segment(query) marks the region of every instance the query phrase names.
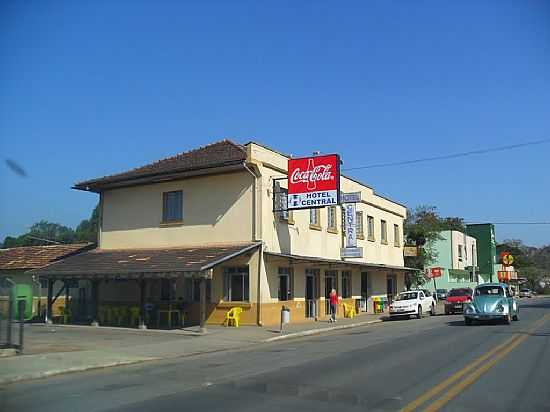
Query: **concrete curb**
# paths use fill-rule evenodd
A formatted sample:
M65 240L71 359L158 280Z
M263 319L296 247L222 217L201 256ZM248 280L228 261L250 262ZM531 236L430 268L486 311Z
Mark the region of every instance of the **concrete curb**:
M315 335L329 332L339 330L353 328L383 322L382 318L377 320L367 321L360 322L342 325L316 329L312 329L300 332L291 333L285 334L267 339L262 342L268 343L285 339L301 337Z
M0 385L6 385L18 382L39 379L68 373L88 371L90 370L107 368L134 364L157 360L162 358L144 358L134 360L116 361L98 365L86 365L62 369L45 371L32 373L4 378L0 378Z

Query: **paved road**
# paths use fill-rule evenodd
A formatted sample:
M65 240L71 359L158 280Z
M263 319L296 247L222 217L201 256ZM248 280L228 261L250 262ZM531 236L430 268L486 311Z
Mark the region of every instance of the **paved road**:
M251 411L300 410L304 411L425 410L461 411L466 410L523 410L534 411L549 410L550 400L550 298L538 298L522 302L519 322L508 325L484 325L465 327L461 316L440 316L408 321L393 321L367 327L347 330L321 336L258 346L254 349L211 354L192 358L157 362L61 376L44 380L10 385L0 389L0 411L153 411L194 410L217 411Z

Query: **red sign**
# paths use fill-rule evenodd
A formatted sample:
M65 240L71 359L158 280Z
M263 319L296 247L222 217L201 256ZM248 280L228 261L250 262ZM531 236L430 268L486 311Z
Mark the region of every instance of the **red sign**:
M288 209L293 209L316 208L339 204L340 168L340 160L337 154L319 156L293 159L288 159Z
M498 280L501 282L508 281L509 279L509 272L507 271L498 271L497 274Z
M429 273L429 277L432 278L441 277L442 275L442 268L438 267L434 267L430 269Z

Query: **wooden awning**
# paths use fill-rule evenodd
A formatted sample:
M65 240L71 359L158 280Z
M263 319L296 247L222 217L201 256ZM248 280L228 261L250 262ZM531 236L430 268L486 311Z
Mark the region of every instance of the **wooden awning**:
M57 279L76 279L97 278L126 279L150 277L163 278L177 277L183 274L192 275L202 273L228 260L253 250L261 245L257 242L247 243L216 245L208 245L197 247L150 249L136 249L114 250L95 249L56 262L42 268L28 271L42 278Z

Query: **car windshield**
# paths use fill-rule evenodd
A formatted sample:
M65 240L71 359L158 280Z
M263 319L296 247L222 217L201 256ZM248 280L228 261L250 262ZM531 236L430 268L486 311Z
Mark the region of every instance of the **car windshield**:
M445 293L448 291L445 289L437 289L437 292L440 293Z
M472 294L472 293L471 289L453 289L449 292L448 296L450 297L461 296L471 296Z
M476 288L475 293L476 296L487 295L504 295L504 291L502 287L494 286L484 286Z
M409 292L405 293L402 293L397 296L395 300L398 301L408 300L412 300L417 298L418 294L417 292Z
M529 289L521 289L521 292L529 292Z

